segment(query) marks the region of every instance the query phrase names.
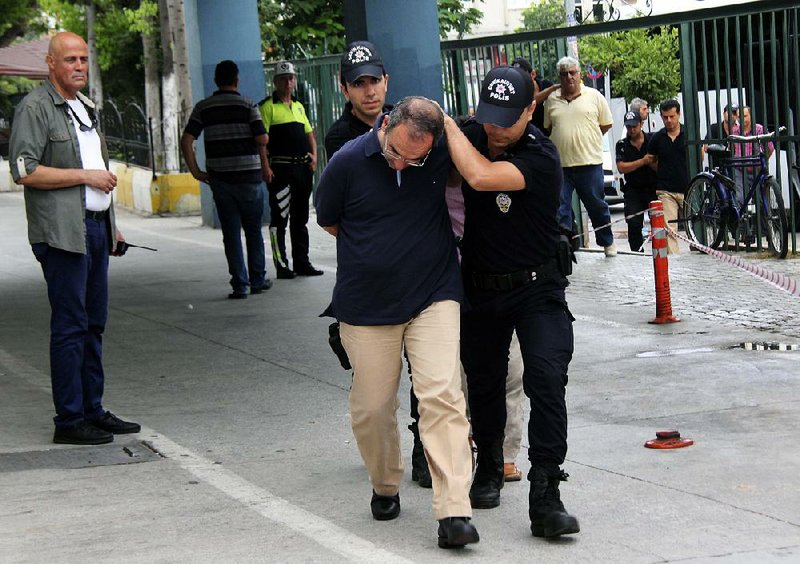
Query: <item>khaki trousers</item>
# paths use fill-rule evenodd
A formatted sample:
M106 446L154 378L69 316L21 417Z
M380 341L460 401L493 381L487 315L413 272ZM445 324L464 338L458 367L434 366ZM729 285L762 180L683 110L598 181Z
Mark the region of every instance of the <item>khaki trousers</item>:
M401 356L404 345L412 368L414 390L419 402L419 429L431 473L433 490L433 511L437 520L454 516L472 517L469 496L472 467L465 397L461 389L459 353L460 323L460 305L454 301L441 301L433 304L407 323L385 326L355 326L340 322L341 339L354 370L354 376L350 396L350 408L352 429L374 490L379 495L397 494L403 477L403 467L396 413L399 403L397 395L402 369Z
M657 196L663 205L665 222L668 227L674 231L678 231L679 227L677 223L671 223L669 222L678 219L679 211L683 208L684 200L684 194L658 190L656 192ZM668 234L667 238L668 244L668 254L679 254L679 244L677 239Z
M520 347L516 332L514 330L510 347L508 370L506 382L506 404L507 416L503 448L504 463L514 463L519 453L522 437L525 414L523 408L523 382L522 377L524 368L523 366Z

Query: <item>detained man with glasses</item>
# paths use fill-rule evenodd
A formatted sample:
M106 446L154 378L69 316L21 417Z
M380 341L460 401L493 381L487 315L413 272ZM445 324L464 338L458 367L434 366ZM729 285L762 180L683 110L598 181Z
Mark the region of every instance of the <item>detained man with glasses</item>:
M402 99L389 113L379 116L372 130L337 150L323 173L314 198L319 225L337 238L337 278L329 314L339 320L342 342L355 372L350 397L351 425L372 486L371 511L376 520L392 520L400 515L399 487L404 475L396 413L404 346L414 371L414 389L419 401L419 430L428 457L433 489L433 511L438 522L438 547L460 547L480 540L472 522L469 492L472 467L459 362L460 304L463 296L455 244L445 200L445 187L451 164L442 136L444 126L441 111L435 103L419 96Z
M47 286L51 310L50 362L53 397L56 412L54 442L65 444L99 444L112 442L114 434L139 433L140 424L125 421L105 410L102 404L105 377L102 365L102 337L107 317L109 255L120 255L124 238L116 227L111 193L117 184L117 177L108 170L108 156L103 136L98 132L94 104L80 92L87 82L88 48L81 36L64 31L51 39L46 60L49 70L48 80L25 97L17 107L10 144L11 170L15 182L24 185L29 238L34 255L41 265Z

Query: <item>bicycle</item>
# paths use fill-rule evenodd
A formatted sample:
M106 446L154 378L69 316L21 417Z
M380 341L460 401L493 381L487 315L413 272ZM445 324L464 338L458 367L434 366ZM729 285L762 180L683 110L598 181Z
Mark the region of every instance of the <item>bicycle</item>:
M684 212L687 233L694 242L716 249L727 239L728 231L733 235L736 249L740 240L744 239L748 250L757 237L759 249L762 236L765 232L769 250L779 258L785 258L788 251L788 223L780 185L769 172L766 144L787 128L781 127L775 132L752 136L730 135L726 138L728 145L709 145L707 152L714 165L711 169L699 173L692 179L685 195ZM736 182L720 170L729 167L757 167L758 169L742 202L738 205L735 191ZM733 157L730 149L731 143L758 143L758 155Z

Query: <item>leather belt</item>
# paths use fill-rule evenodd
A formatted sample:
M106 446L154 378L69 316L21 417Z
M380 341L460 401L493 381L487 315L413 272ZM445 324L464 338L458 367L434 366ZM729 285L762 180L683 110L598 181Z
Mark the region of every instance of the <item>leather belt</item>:
M88 210L88 208L85 212L85 217L89 219L100 221L105 220L108 214L108 210L98 211Z
M555 261L552 261L534 269L527 269L510 273L500 274L493 274L477 272L467 272L466 281L470 283L476 288L483 290L488 290L509 291L542 280L561 276Z
M299 165L311 163L311 159L310 155L298 156L290 156L270 155L269 160L270 164L297 164Z

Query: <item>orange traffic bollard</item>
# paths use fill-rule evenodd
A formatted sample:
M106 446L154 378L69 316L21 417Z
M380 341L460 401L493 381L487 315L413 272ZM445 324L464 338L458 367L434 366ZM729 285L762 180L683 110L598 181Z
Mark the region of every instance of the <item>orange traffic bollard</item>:
M654 269L656 304L656 317L648 323L659 324L679 322L679 318L675 317L672 313L668 268L667 247L668 243L662 202L657 200L650 202L649 213L652 236L652 252Z

